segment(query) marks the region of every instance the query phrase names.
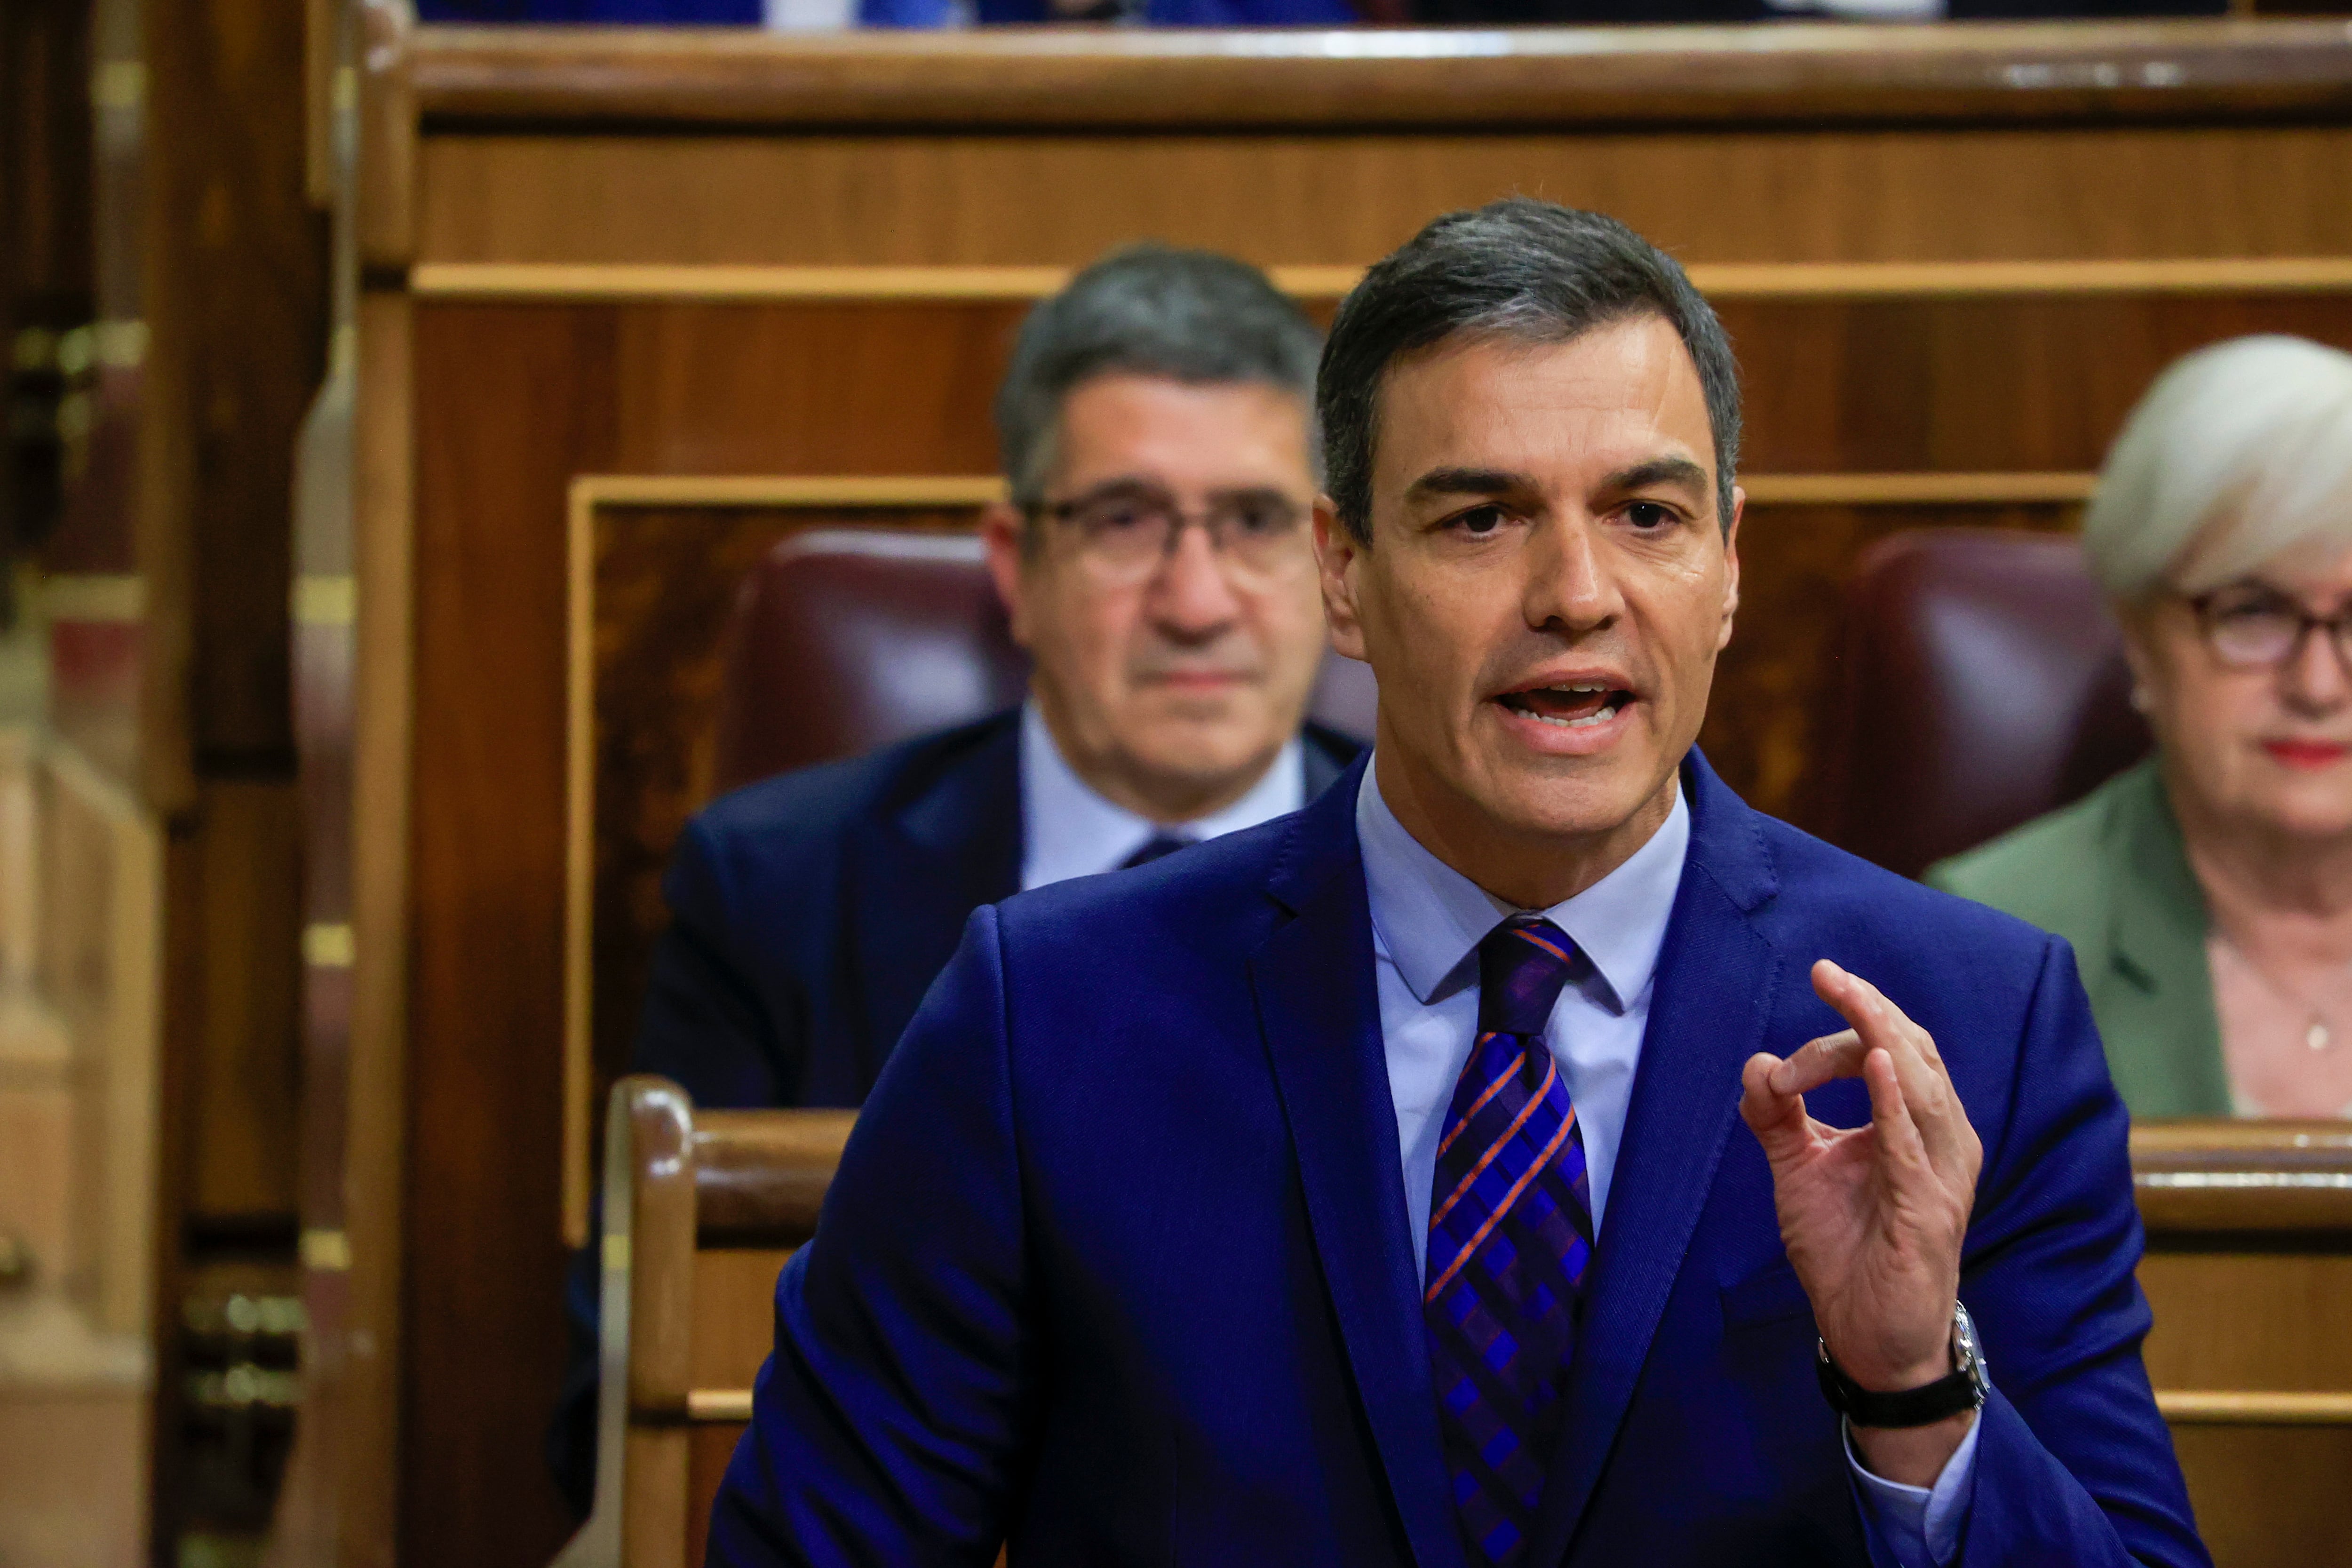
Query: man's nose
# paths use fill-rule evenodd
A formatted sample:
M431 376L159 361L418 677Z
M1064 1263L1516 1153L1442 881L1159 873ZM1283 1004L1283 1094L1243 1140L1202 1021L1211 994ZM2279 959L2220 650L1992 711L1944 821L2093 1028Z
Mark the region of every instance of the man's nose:
M1527 550L1526 616L1530 626L1564 626L1572 629L1588 629L1610 620L1616 612L1619 595L1593 524L1580 519L1554 519L1537 528Z
M1185 525L1157 568L1148 587L1147 609L1163 628L1181 637L1198 637L1220 631L1239 615L1240 603L1207 528Z

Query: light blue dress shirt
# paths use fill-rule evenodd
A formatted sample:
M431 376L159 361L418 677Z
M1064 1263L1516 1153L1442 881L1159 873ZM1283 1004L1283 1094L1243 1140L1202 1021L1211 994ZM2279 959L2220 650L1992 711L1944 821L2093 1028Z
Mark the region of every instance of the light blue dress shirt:
M1473 1045L1478 1016L1478 942L1516 910L1441 861L1396 819L1377 788L1377 753L1357 793L1356 822L1364 861L1387 1068L1395 1111L1411 1235L1424 1237L1444 1113ZM1683 872L1691 831L1688 807L1679 790L1665 824L1626 861L1582 892L1541 912L1576 944L1577 963L1544 1031L1582 1128L1596 1236L1603 1219L1653 998L1654 974ZM1864 1507L1902 1564L1943 1566L1955 1557L1970 1498L1979 1422L1928 1489L1879 1479L1863 1467L1847 1442L1848 1463ZM1415 1256L1417 1278L1425 1270L1425 1257Z
M1228 808L1187 823L1160 825L1107 800L1078 776L1064 757L1033 700L1024 705L1021 721L1019 772L1024 835L1023 890L1029 890L1072 878L1113 870L1163 830L1199 841L1253 826L1298 809L1306 803L1303 743L1294 735L1255 785Z

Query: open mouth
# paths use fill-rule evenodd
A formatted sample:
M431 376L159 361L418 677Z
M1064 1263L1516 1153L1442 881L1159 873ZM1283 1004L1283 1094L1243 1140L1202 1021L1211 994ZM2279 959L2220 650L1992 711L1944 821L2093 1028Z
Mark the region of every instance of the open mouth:
M1559 728L1570 730L1594 727L1606 722L1634 699L1630 691L1599 683L1568 683L1505 693L1496 700L1506 708Z

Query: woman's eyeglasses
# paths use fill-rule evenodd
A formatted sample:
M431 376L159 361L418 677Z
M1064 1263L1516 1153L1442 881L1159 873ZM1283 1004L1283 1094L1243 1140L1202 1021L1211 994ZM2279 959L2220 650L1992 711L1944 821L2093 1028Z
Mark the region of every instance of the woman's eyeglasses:
M2340 658L2352 669L2352 606L2325 617L2312 615L2294 599L2258 582L2234 584L2189 599L2207 645L2224 665L2238 668L2272 668L2298 656L2309 633L2324 629Z

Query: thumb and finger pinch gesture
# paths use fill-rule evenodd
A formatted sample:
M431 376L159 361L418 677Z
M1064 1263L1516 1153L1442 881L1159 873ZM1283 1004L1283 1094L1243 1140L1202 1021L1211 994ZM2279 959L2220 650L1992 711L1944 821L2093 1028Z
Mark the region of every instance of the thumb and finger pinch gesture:
M1951 1372L1950 1342L1962 1246L1971 1212L1983 1150L1932 1037L1868 982L1823 959L1811 973L1815 991L1853 1026L1808 1043L1783 1060L1759 1052L1743 1068L1742 1114L1762 1147L1771 1171L1781 1237L1831 1355L1850 1378L1873 1392L1895 1392L1931 1383ZM1867 1085L1873 1119L1862 1127L1839 1130L1811 1118L1803 1096L1827 1081L1859 1076Z

